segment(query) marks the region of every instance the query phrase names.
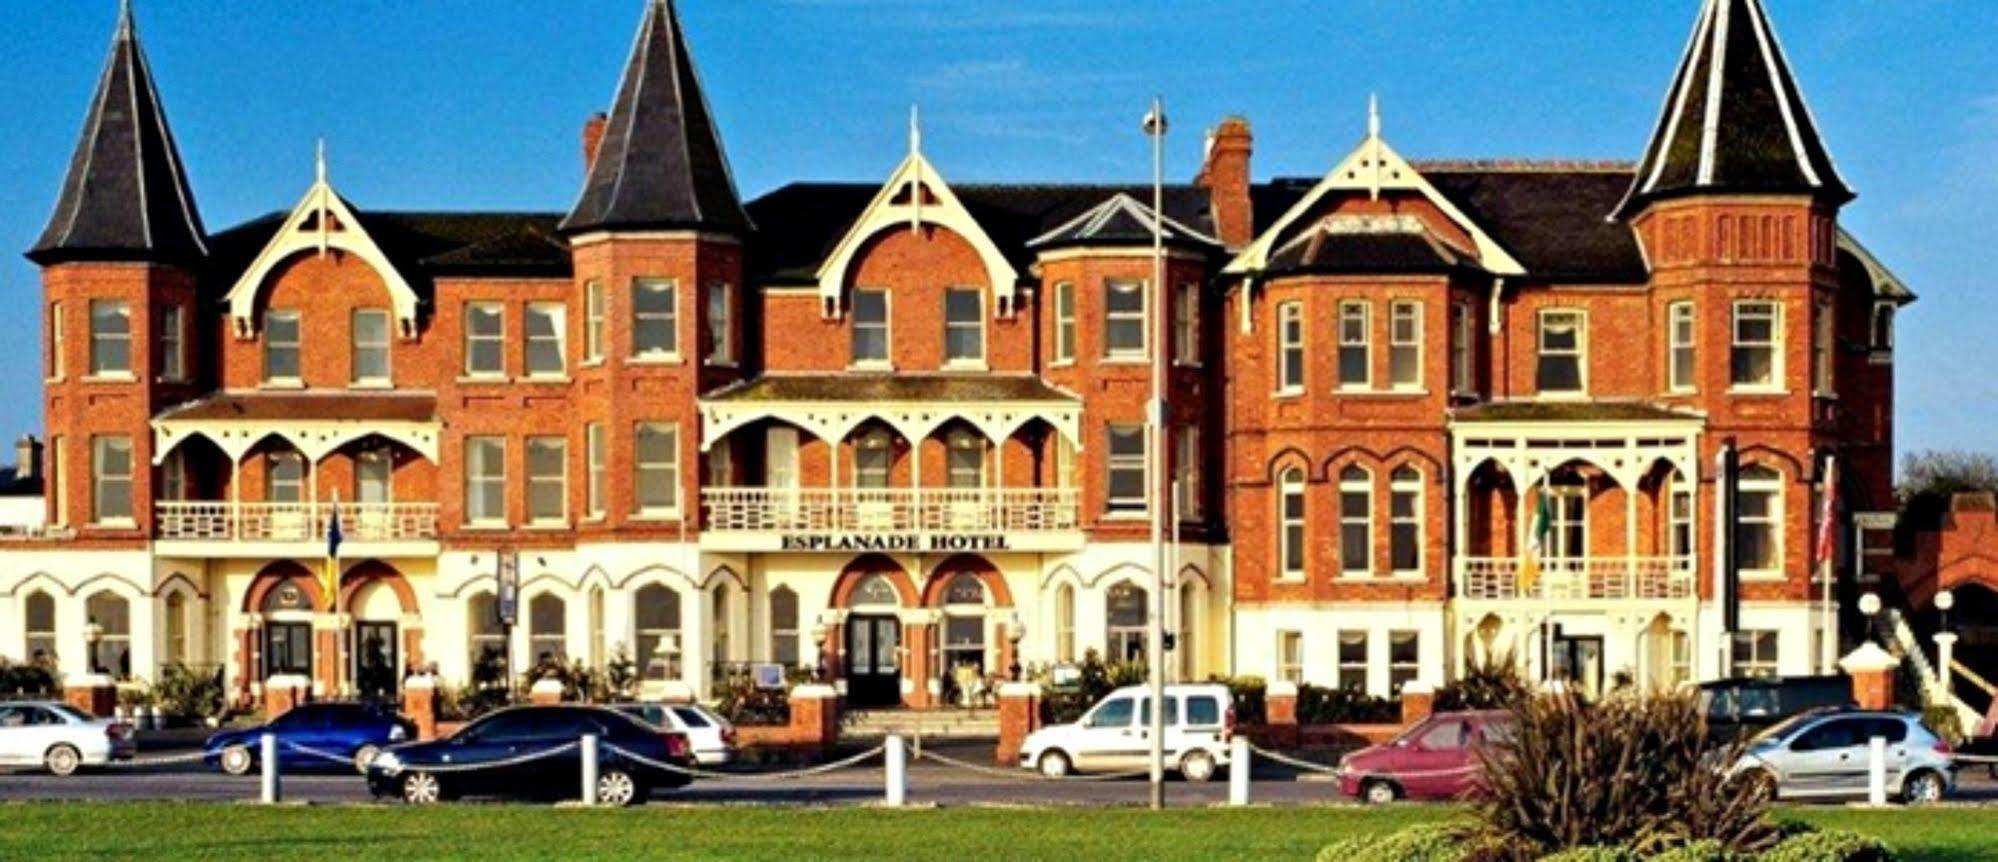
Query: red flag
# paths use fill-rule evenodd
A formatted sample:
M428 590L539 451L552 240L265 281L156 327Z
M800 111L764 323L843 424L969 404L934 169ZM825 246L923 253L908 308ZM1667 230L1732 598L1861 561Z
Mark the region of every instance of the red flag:
M1828 455L1827 459L1816 549L1815 561L1821 564L1831 562L1836 544L1836 522L1838 495L1835 456Z

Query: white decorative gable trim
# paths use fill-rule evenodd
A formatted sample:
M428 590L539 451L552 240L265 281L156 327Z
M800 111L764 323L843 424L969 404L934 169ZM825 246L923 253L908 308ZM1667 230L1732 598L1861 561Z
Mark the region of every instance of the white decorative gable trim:
M1432 185L1413 166L1385 142L1381 135L1377 105L1370 113L1368 135L1360 145L1225 268L1224 274L1253 275L1265 269L1277 239L1312 211L1327 195L1339 191L1365 191L1376 200L1383 191L1405 191L1420 194L1472 238L1482 267L1499 276L1524 276L1524 267L1481 227Z
M402 339L414 339L417 332L417 294L372 238L364 231L358 218L328 182L322 146L315 182L262 250L225 296L234 333L239 338L249 339L256 331L256 306L261 293L275 269L294 256L311 251L323 256L332 249L353 255L374 269L387 287Z
M1852 254L1866 270L1872 283L1876 297L1904 305L1915 301L1916 296L1897 275L1890 270L1847 230L1841 227L1837 231L1836 243L1838 249Z
M995 300L992 305L996 317L1014 314L1017 271L920 151L920 133L912 116L910 152L837 245L817 273L818 289L824 314L829 318L840 313L847 274L864 244L879 233L904 224L912 231L919 231L925 224L950 230L971 244L983 263Z

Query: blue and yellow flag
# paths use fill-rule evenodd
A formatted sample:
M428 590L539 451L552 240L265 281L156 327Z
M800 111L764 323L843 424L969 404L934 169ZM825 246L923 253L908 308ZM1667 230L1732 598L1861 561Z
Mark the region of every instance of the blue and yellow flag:
M340 577L339 550L343 537L340 515L339 501L336 494L330 510L327 529L327 552L321 576L322 589L327 598L330 610L338 612L338 590Z

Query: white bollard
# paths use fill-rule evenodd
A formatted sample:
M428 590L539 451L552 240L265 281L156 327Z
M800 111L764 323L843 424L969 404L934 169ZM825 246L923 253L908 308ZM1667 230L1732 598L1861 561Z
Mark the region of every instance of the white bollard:
M1869 747L1869 769L1868 802L1870 806L1883 806L1887 803L1885 774L1886 746L1885 736L1871 736Z
M1252 767L1251 754L1248 738L1237 734L1231 741L1229 788L1228 805L1237 807L1249 805L1250 796L1250 780Z
M278 741L275 735L268 733L261 735L260 746L261 768L261 802L269 806L281 802L281 787L278 760Z
M581 800L585 806L594 806L598 804L598 735L585 733L581 738L579 748L582 781Z
M907 778L906 771L907 752L904 739L899 735L891 734L884 740L885 772L885 805L889 807L902 807L906 801Z

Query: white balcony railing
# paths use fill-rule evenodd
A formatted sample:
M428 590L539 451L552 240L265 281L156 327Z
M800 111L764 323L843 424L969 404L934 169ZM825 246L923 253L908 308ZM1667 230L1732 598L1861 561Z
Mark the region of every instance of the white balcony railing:
M334 507L331 503L284 503L208 501L159 501L154 504L158 539L182 541L231 541L324 542ZM436 539L438 507L436 503L342 503L338 506L344 542L431 540Z
M906 533L1028 533L1078 530L1078 492L1074 489L813 489L713 488L702 490L703 529L709 531L799 534Z
M1695 568L1691 557L1598 557L1541 561L1539 576L1529 589L1522 589L1520 574L1524 562L1517 558L1461 557L1455 561L1458 596L1469 599L1500 600L1534 599L1557 601L1652 599L1680 599L1693 597L1696 584Z

